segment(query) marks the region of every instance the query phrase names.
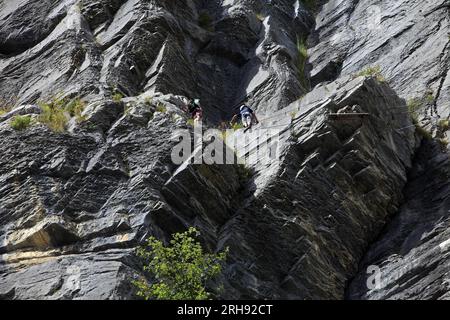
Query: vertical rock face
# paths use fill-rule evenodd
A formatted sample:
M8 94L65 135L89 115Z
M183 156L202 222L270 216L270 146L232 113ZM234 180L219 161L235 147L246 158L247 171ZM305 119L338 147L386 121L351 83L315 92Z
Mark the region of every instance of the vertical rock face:
M420 122L445 140L449 137L448 128L442 129L439 123L449 119L449 32L450 7L448 1L384 1L373 4L369 1L329 1L323 7L317 18L316 28L311 37L312 44L310 61L312 83L333 80L336 76L355 73L367 66L378 66L389 84L402 98L411 99L428 96L428 101L417 110ZM363 260L360 271L348 291L348 298L365 299L427 299L448 298L448 275L446 247L446 231L449 212L449 158L445 146L425 141L415 157L415 164L409 175L408 184L404 191L405 202Z
M388 216L396 212L402 200L402 189L406 181L406 171L410 166L415 141L412 130L399 133L394 128L411 124L403 115L395 115L389 107L390 103L401 103L400 98L392 99L394 93L386 86L359 78L351 81L347 78L312 91L292 107L300 110L298 118L281 130L280 143L284 147L281 160L276 171L269 175L264 167L255 166L257 173L255 183L258 189L247 202L222 229L235 261L228 270L231 288L225 289L230 298L271 298L338 299L343 297L346 279L357 270L358 261L368 244L383 226ZM340 122L329 119L327 115L355 105L371 115L370 119L352 121L343 126Z
M348 297L354 299L449 299L449 268L448 263L450 190L449 183L449 158L447 154L441 152L441 146L428 142L422 145L417 154L414 166L409 175L409 181L404 191L405 201L398 213L388 225L382 236L371 248L363 261L363 267L357 277L353 281L348 290Z
M312 12L300 1L101 0L5 1L0 2L0 110L0 137L3 148L0 161L0 299L136 299L130 280L139 276L140 264L133 251L149 234L163 239L192 225L201 230L203 244L212 251L230 247L230 255L222 278L224 285L223 298L325 299L444 298L448 296L446 286L446 232L449 209L448 153L442 153L442 146L430 141L422 143L415 130L404 99L433 95L418 113L420 122L431 127L448 116L448 4L419 1L382 1L375 6L368 0L321 1L322 6ZM245 98L257 111L262 123L252 132L235 131L231 137L246 144L247 170L238 165L174 164L170 156L178 141L174 133L179 129L189 129L183 109L185 97L200 97L209 127L228 119ZM87 102L81 121L70 120L66 132L56 133L37 122L21 132L10 127L14 115L29 115L36 120L42 111L36 103L56 96L81 97ZM367 266L380 265L382 276L401 273L401 277L385 280L380 288L369 289ZM355 75L368 66L378 66L388 83ZM351 112L365 114L345 120L333 114ZM301 44L308 43L310 56L305 67ZM276 157L262 162L261 154L274 153Z
M449 8L448 1L382 1L376 2L360 0L351 1L328 1L323 7L316 19L316 28L311 38L313 43L310 61L312 67L311 76L314 82L330 80L338 74L353 74L369 66L379 66L384 76L396 92L403 97L409 99L423 96L428 89L434 93L434 106L442 117L449 117L448 101L449 41L448 37L449 25ZM339 69L338 73L328 72L334 70L333 66ZM436 110L428 110L434 114Z

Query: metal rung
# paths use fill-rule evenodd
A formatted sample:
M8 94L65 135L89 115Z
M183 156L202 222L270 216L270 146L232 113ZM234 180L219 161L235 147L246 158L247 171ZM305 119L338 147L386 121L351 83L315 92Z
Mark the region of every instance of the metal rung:
M328 115L330 116L329 117L333 119L343 118L347 119L352 118L362 118L366 117L370 115L369 113L332 113Z

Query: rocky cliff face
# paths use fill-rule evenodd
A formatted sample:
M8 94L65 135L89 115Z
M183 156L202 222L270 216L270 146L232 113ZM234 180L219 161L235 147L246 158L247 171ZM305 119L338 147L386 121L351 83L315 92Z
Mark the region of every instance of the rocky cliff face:
M447 134L441 123L449 117L448 33L449 7L446 1L322 1L313 8L297 0L264 1L136 0L45 0L6 0L0 3L0 104L7 111L0 115L0 137L3 147L0 159L0 297L6 299L135 299L130 280L139 276L139 262L132 252L149 235L165 238L192 225L201 231L203 244L212 251L230 247L230 255L223 277L223 298L325 299L448 298L447 241L449 206L449 158L443 143ZM247 144L247 170L238 165L174 164L171 158L177 129L191 129L182 110L184 97L200 97L205 110L205 123L211 128L232 116L234 106L245 98L257 111L262 123L247 134L236 130L231 137ZM86 103L81 122L72 118L63 134L36 123L21 132L10 127L15 114L28 114L35 120L42 111L37 102L49 100L57 94L70 98L81 97ZM404 97L422 102L415 109L417 121L439 139L429 140L417 133ZM372 289L367 269L378 265L383 284ZM343 121L331 114L354 111L369 115ZM261 157L275 151L276 157L264 162ZM307 63L300 46L309 46ZM370 66L375 72L360 72Z

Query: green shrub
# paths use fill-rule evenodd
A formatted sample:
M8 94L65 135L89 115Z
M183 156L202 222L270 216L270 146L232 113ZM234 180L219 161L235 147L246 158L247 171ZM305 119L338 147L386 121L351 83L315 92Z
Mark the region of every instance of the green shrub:
M52 104L41 104L42 113L39 115L38 120L41 123L45 124L47 127L56 132L63 132L65 129L68 122L68 118L65 113L64 109L60 108L56 105Z
M428 90L420 97L413 98L408 100L407 103L408 110L412 117L415 124L418 123L418 111L422 108L426 107L426 106L431 104L434 103L435 98L433 92L429 90Z
M294 111L290 112L291 121L292 120L294 120L296 118L297 114L297 112L295 111Z
M82 111L83 112L85 107L85 103L78 98L74 100L73 100L67 104L65 108L68 113L69 113L71 117L75 117L78 123L82 122L86 120L85 116L82 115Z
M431 104L433 104L435 99L433 91L427 91L424 95L423 100L424 98L424 102L430 105Z
M244 125L240 122L235 122L234 124L233 122L232 129L235 131L239 130L244 128Z
M144 271L148 272L154 276L155 282L150 284L144 279L133 282L137 289L137 295L142 297L148 300L152 299L163 300L204 300L209 298L211 294L206 291L205 284L208 280L213 279L221 273L223 263L226 259L228 249L218 254L212 254L204 253L201 244L196 241L194 237L200 234L195 228L189 228L187 232L174 234L168 246L166 246L160 241L151 236L148 240L146 246L138 249L137 255L144 260Z
M147 106L151 106L152 104L152 102L153 98L151 97L146 97L144 101Z
M206 12L202 12L199 14L198 21L198 25L202 28L208 31L214 31L213 24L213 20L210 15Z
M167 112L167 108L165 104L161 102L158 102L157 106L156 107L156 111L162 113L163 113Z
M60 132L64 131L68 122L68 115L66 115L65 107L67 103L67 99L57 96L46 102L40 102L38 103L42 111L38 118L38 122L46 125L47 127L56 132Z
M308 52L306 43L304 39L299 39L301 38L297 37L297 62L298 76L300 84L305 88L303 89L308 89L309 85L305 73L306 64L308 59Z
M120 103L124 96L120 92L116 92L112 97L112 100L117 103Z
M438 139L438 141L444 149L447 149L449 144L449 142L447 138L442 138Z
M10 124L13 129L20 131L25 129L29 127L31 123L31 116L27 115L23 116L19 115L17 115L12 118L11 124Z
M0 106L0 116L1 116L11 111L12 108L9 106Z
M409 112L412 118L414 123L417 124L418 122L418 115L417 111L420 109L421 105L420 99L414 98L407 101L407 103L408 112Z
M424 138L424 139L431 140L433 139L432 134L427 130L421 126L417 124L416 125L416 132Z
M260 21L264 21L265 19L265 18L264 14L260 13L256 13L255 15L258 20Z
M450 120L446 119L448 120L441 120L438 122L438 126L443 132L444 130L444 132L449 130L450 128Z
M70 100L69 98L62 98L57 96L46 102L39 102L38 104L42 111L38 118L38 122L44 124L52 130L56 132L63 132L66 128L68 122L71 117L75 117L76 121L79 123L86 120L85 116L81 115L85 107L85 103L79 98L74 99Z
M381 67L377 65L377 66L368 67L356 74L357 77L362 76L368 77L372 77L376 79L377 81L382 82L386 82L386 80L382 74L381 71Z

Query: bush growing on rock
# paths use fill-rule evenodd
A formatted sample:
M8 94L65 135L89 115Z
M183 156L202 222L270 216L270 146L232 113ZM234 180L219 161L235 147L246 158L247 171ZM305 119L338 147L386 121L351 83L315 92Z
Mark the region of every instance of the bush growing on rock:
M112 96L112 100L117 103L121 102L122 98L123 100L123 95L120 93L116 93Z
M443 132L444 130L444 132L449 130L450 128L450 120L446 119L448 120L441 120L438 122L438 126Z
M189 119L186 121L187 125L188 125L193 127L195 122L194 119Z
M31 123L31 116L27 115L23 116L19 115L15 116L14 116L11 122L11 127L16 130L19 131L23 130L29 127Z
M256 18L260 21L264 21L265 19L265 15L262 13L257 13L255 14Z
M430 132L426 129L418 124L416 124L416 132L425 139L428 140L432 140L433 138L432 133Z
M427 106L432 105L435 99L432 91L427 91L423 96L414 98L408 100L407 103L408 110L412 118L413 122L416 126L419 122L419 111ZM439 127L439 122L438 125Z
M444 138L441 138L437 140L439 141L439 142L443 148L443 149L447 149L447 148L449 144L449 143L448 139Z
M418 119L418 113L417 113L421 106L420 100L416 98L412 99L409 99L407 103L408 111L410 114L412 118L414 124L417 124L419 120Z
M149 284L145 279L134 281L133 282L137 289L137 295L142 297L147 300L153 299L162 300L204 300L209 298L211 294L206 291L206 282L214 278L220 274L222 270L222 265L225 260L228 253L228 249L218 254L212 254L204 253L201 244L194 239L200 233L194 228L189 228L187 232L174 234L170 242L169 246L165 246L163 242L151 237L147 240L146 246L138 249L137 255L144 260L144 270L154 276L155 282Z
M308 52L305 40L298 38L297 39L297 56L298 54L297 61L298 75L300 84L307 90L309 86L308 81L305 74L305 69L308 58Z
M85 106L84 102L79 99L75 99L67 104L66 109L69 113L71 117L75 117L77 122L79 123L85 121L85 116L81 115L84 110Z
M11 109L11 107L7 106L0 106L0 116L5 114L9 112Z
M243 124L240 122L236 122L238 123L233 123L232 125L232 129L235 131L239 130L244 128Z
M81 122L85 120L82 115L85 105L79 98L75 99L71 101L65 98L55 97L48 102L44 103L39 103L42 112L38 118L38 121L43 124L44 124L52 130L56 132L63 132L65 129L70 117L76 117L77 122Z
M68 117L66 116L64 108L65 104L65 99L61 98L55 97L48 102L39 104L42 110L42 112L38 118L38 122L45 124L47 127L56 132L61 132L65 130L68 121Z
M18 99L16 98L12 98L7 100L3 99L0 98L0 116L1 116L11 111L14 105L16 105Z
M161 102L159 102L156 107L156 111L161 113L165 113L167 110L167 108L165 104Z
M380 83L386 82L386 80L382 74L381 69L381 67L377 65L377 66L368 67L356 74L357 77L362 76L375 78L378 82L382 82Z

